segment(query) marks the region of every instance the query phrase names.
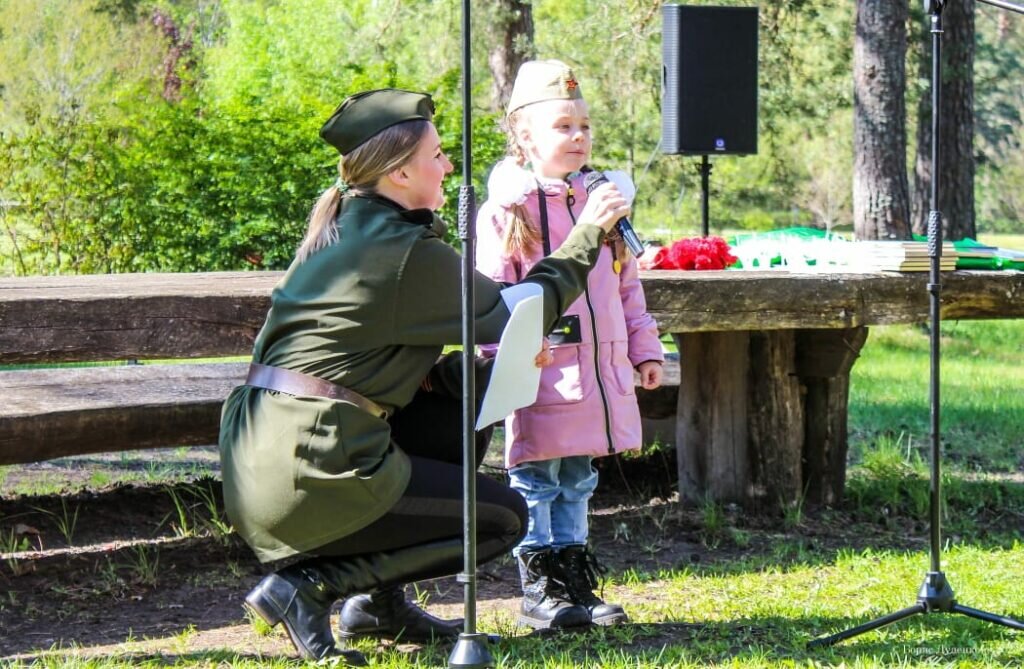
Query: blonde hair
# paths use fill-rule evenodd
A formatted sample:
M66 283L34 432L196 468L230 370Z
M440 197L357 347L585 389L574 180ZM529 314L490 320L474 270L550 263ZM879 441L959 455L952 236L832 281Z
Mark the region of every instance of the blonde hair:
M513 205L505 214L506 226L503 241L503 252L510 257L525 257L542 242L540 229L529 221L525 207L521 205ZM519 142L518 132L522 124L527 122L525 107L509 113L502 122L502 130L506 133L507 153L519 166L525 168L528 161L525 150Z
M401 167L411 159L429 126L429 121L419 119L396 124L383 130L341 158L338 164L338 170L341 180L353 194L373 194L380 179L392 171ZM310 214L306 233L296 253L296 261L302 262L318 251L336 242L339 234L335 224L343 192L336 183L330 187L319 197Z

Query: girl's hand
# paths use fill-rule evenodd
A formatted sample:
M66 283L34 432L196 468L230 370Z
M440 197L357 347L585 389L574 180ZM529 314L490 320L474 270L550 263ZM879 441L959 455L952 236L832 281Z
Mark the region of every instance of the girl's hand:
M548 340L545 337L542 342L542 349L535 358L535 367L542 368L554 363L554 357L550 349L550 345Z
M652 390L657 388L661 385L663 377L663 369L662 364L656 361L647 361L640 364L637 368L640 376L641 386L647 390Z
M615 185L609 182L599 186L589 193L587 202L579 217L579 223L593 224L602 227L607 233L622 218L630 215L632 210Z

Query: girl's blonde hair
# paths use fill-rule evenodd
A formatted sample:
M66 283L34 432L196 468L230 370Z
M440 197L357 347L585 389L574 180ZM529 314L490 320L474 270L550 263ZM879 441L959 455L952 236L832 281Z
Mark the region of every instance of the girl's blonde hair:
M355 194L375 194L377 184L382 177L401 167L412 158L429 125L427 120L413 120L390 126L339 159L338 168L341 182L347 185L347 190ZM339 234L335 224L343 192L336 183L322 194L311 211L305 236L296 253L296 261L302 262L318 251L336 242Z
M521 205L514 205L506 212L506 226L503 241L503 252L510 257L525 257L542 242L540 228L530 223L525 208ZM518 136L521 126L528 122L527 113L528 106L516 110L507 115L502 124L502 129L506 132L507 153L521 167L525 168L528 162L525 148L519 142Z

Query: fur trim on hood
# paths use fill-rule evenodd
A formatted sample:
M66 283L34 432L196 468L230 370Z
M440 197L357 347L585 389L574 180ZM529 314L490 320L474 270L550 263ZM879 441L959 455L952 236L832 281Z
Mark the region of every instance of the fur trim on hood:
M505 208L524 204L529 194L537 190L538 184L545 185L549 182L554 185L561 181L537 176L532 172L518 165L512 157L506 157L495 165L488 179L487 189L488 199ZM615 184L628 203L632 204L637 189L627 173L619 171L605 171L604 175Z

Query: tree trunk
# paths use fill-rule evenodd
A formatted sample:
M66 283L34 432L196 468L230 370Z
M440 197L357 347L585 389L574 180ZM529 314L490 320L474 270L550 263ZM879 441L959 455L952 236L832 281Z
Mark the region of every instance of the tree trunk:
M906 144L905 71L907 4L904 0L859 0L857 5L856 32L854 52L854 147L855 161L853 193L855 235L860 239L908 239L910 235L910 212L906 158Z
M490 69L493 77L492 96L492 104L496 111L503 110L509 100L516 75L521 64L534 56L534 28L532 16L532 7L529 0L496 0L494 9L495 15L493 24L496 35L496 43L488 58Z
M940 100L938 209L942 214L944 238L953 240L976 237L974 202L974 183L975 167L973 143L974 123L973 62L974 58L975 0L946 3L941 16L943 32L940 39L942 52ZM927 235L927 219L931 207L930 193L933 170L931 163L931 94L929 90L919 101L913 205L913 229L916 234ZM920 76L925 80L930 80L932 63L932 48L930 31L927 39L921 42Z

